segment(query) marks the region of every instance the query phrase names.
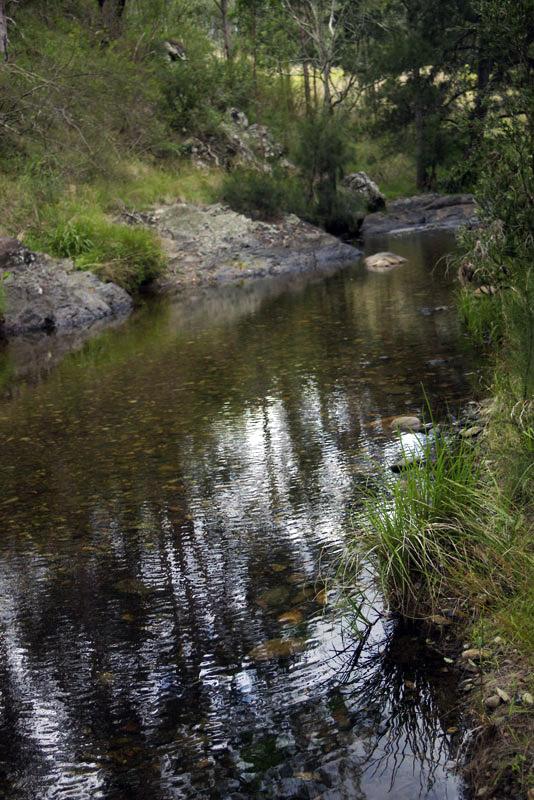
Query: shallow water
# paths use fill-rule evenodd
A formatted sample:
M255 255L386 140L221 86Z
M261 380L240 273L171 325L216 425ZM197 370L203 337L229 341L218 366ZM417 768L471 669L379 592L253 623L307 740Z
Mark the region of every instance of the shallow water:
M105 332L56 365L57 340L13 346L4 356L3 402L0 408L0 522L0 795L10 800L81 798L173 800L177 798L364 798L368 800L460 797L460 785L449 767L459 742L446 730L459 725L454 679L431 644L389 622L377 627L357 659L357 640L329 582L348 536L357 536L353 513L383 464L398 457L399 444L381 419L422 410L425 391L438 417L468 396L470 364L453 308L432 311L452 304L451 285L438 258L453 245L446 235L399 239L392 246L410 262L390 275L368 274L360 264L323 279L296 279L201 293L186 302L152 304L119 330Z

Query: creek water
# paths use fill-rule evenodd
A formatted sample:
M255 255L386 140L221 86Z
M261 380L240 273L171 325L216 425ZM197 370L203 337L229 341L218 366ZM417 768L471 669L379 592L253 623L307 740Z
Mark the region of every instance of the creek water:
M409 263L390 274L369 274L360 262L335 274L201 292L183 301L152 303L119 329L102 333L49 369L55 338L24 351L33 368L13 362L15 350L5 352L0 417L0 796L8 800L91 799L126 800L193 798L359 798L369 800L461 797L461 785L451 766L458 746L459 717L456 681L432 642L392 621L377 626L362 650L348 609L338 601L334 575L348 539L358 538L358 509L370 483L399 452L399 441L383 420L393 415L420 412L427 397L438 419L468 397L470 364L453 306L451 281L440 258L453 247L450 236L435 234L374 243L373 249L395 248Z

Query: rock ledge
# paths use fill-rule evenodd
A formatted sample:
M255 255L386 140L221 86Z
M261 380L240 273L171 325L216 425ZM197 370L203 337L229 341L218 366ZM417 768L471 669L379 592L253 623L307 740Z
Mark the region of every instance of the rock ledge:
M125 290L112 283L105 283L89 272L76 271L71 261L54 259L42 254L32 253L17 240L1 238L0 243L0 274L4 275L2 282L3 303L4 309L0 317L0 335L7 337L34 332L68 331L90 326L97 321L129 314L133 306L132 300Z

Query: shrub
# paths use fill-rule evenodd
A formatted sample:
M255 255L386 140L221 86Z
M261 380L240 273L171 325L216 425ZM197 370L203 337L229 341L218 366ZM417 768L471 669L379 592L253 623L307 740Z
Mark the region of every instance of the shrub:
M285 213L294 213L305 216L306 210L304 203L302 187L298 179L285 176L279 172L266 173L255 170L240 169L226 175L223 182L221 196L223 201L236 211L250 216L255 219L273 220Z

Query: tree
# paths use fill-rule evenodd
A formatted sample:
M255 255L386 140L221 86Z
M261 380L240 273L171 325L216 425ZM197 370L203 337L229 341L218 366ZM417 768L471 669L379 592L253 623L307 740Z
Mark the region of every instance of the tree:
M227 61L231 61L233 57L233 53L232 34L230 17L231 7L231 0L213 0L220 17L220 21L224 53Z
M470 75L475 30L472 20L470 0L387 0L373 12L368 62L365 68L365 80L376 87L375 97L380 101L378 124L381 128L398 134L411 132L414 145L417 188L422 191L434 188L437 180L437 168L446 158L450 144L458 138L454 135L455 115L460 99L467 97L474 89Z
M126 0L98 0L100 10L105 27L111 36L115 37L119 35L121 30L121 25L126 5Z
M317 72L321 79L324 109L330 114L346 99L356 82L355 57L360 41L360 4L351 0L284 0L284 5L298 32L301 46L300 61L304 66L305 77L309 80L308 73L310 64ZM310 84L305 82L305 89L308 101L311 96ZM343 76L332 77L336 67L343 71Z

